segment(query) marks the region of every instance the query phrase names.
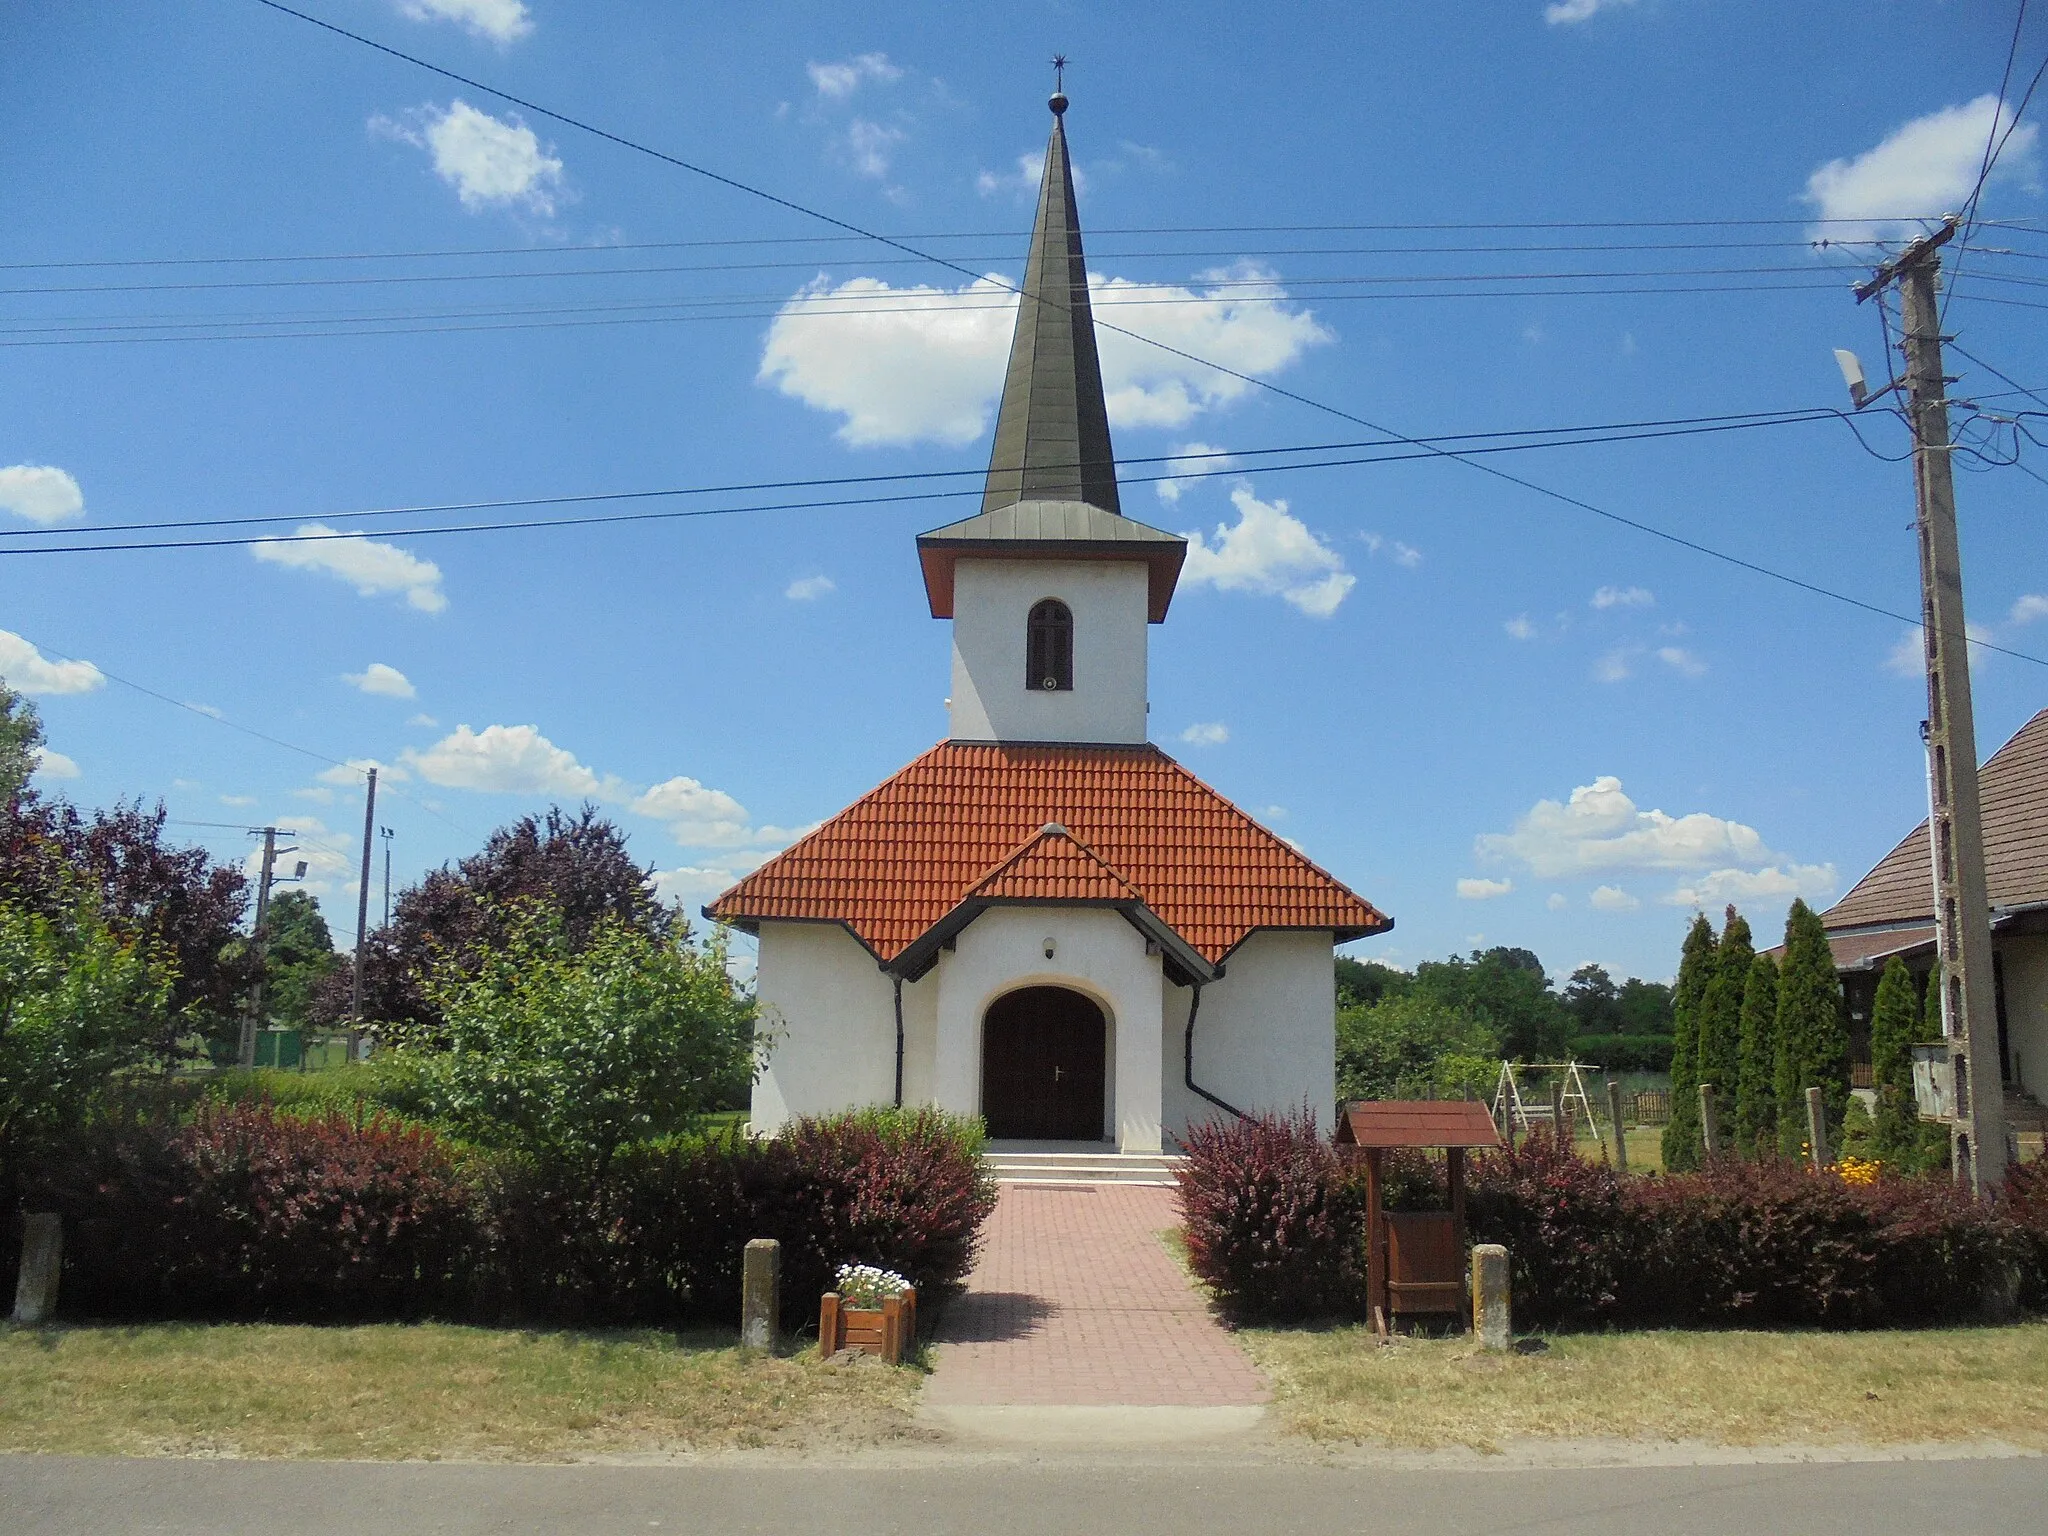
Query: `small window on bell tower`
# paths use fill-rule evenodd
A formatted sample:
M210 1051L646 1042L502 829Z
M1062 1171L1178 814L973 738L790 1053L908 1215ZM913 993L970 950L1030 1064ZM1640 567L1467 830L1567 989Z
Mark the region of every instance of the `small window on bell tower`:
M1063 602L1050 598L1035 603L1029 614L1027 644L1027 687L1038 691L1071 691L1073 687L1073 622L1071 612Z

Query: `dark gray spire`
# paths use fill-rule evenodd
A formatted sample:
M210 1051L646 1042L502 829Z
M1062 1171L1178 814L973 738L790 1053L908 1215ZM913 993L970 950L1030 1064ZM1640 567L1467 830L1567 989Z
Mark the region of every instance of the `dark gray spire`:
M1024 501L1077 501L1121 515L1072 174L1063 126L1067 97L1056 92L1050 103L1054 116L982 508L984 514Z

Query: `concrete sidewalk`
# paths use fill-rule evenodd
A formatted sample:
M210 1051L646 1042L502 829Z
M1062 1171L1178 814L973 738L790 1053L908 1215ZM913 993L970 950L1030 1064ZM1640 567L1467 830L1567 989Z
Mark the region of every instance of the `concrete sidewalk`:
M1214 1319L1161 1238L1178 1220L1174 1190L1144 1186L1005 1184L965 1294L950 1303L940 1324L933 1374L922 1402L942 1415L948 1410L986 1407L1131 1405L1164 1408L1238 1410L1217 1419L1239 1421L1268 1395L1261 1377L1227 1332Z

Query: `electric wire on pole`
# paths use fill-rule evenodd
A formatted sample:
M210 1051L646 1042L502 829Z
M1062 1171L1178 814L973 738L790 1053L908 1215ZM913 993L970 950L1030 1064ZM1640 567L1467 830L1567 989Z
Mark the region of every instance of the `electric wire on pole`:
M1928 699L1925 733L1931 794L1930 837L1940 1004L1955 1086L1951 1133L1954 1177L1981 1197L1997 1192L2009 1161L1996 1016L1994 967L1965 618L1938 296L1939 248L1955 236L1960 221L1952 215L1934 232L1913 242L1855 290L1859 303L1896 284L1900 294L1905 377L1886 389L1903 389L1913 436L1919 560Z
M278 836L296 836L296 832L271 826L251 830L251 835L262 835L263 844L252 938L254 977L238 1043L238 1065L245 1069L254 1068L258 1036L263 1026L263 1009L268 940L267 926L276 857L280 854L296 851L294 847L278 848ZM297 867L298 875L303 875L306 865L302 862Z

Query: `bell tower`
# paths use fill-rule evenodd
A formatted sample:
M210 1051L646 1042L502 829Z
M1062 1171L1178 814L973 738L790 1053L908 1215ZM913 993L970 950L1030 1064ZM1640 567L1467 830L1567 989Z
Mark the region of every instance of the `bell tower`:
M920 536L918 546L932 615L953 620L951 735L954 740L1141 744L1147 739L1147 624L1163 622L1184 559L1185 540L1122 516L1064 122L1069 99L1057 90L1049 101L1053 120L980 514Z

